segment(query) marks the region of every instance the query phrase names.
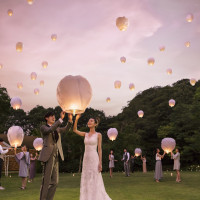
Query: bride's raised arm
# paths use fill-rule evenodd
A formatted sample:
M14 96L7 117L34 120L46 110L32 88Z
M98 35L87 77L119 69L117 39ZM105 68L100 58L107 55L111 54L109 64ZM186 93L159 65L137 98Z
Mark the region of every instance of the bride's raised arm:
M77 127L78 121L81 116L80 114L77 114L76 117L74 124L73 131L74 132L79 135L84 137L85 136L85 132L80 132L82 131L77 130Z

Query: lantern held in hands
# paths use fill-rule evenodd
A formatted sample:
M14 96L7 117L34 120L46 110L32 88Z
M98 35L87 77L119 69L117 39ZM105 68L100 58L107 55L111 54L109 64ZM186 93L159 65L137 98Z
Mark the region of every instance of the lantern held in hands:
M176 141L172 138L164 138L163 140L162 138L161 145L162 149L167 153L172 152L174 149L176 145Z
M38 75L34 72L32 72L30 76L31 76L31 80L36 80L37 76Z
M41 151L43 147L43 139L41 138L37 138L33 141L33 145L36 150L37 151Z
M7 135L8 139L9 142L11 146L16 148L20 146L21 146L22 143L24 138L24 133L22 128L18 126L13 126L9 128L8 131Z
M114 86L116 89L120 89L121 87L121 81L117 80L114 82Z
M137 114L138 114L138 117L143 118L144 114L145 113L141 110L139 110Z
M196 79L192 78L191 80L190 78L190 84L193 86L195 86L196 82Z
M118 136L118 132L116 128L110 128L107 132L108 138L113 141L116 140L117 136Z
M175 101L174 99L170 99L169 101L169 105L170 107L174 107L176 102Z
M153 66L155 62L155 59L153 58L149 58L148 60L148 64L151 66Z
M22 102L20 98L18 97L13 97L10 102L11 105L13 109L17 110L20 109L21 105L22 107Z
M18 42L16 45L16 51L18 52L22 52L23 48L23 43L22 42Z
M126 31L129 25L129 22L127 18L125 17L118 17L116 20L116 25L120 31Z
M120 59L121 63L125 63L126 62L126 58L125 57L121 57Z
M107 97L106 101L108 104L111 100L110 97Z
M140 148L136 148L135 151L135 156L137 156L137 157L141 155L142 154L142 150Z
M72 113L73 115L78 114L84 113L86 108L89 106L92 96L92 89L88 81L84 77L80 76L73 76L69 75L71 76L65 76L59 83L57 87L57 100L59 104L63 111L65 111L67 113Z

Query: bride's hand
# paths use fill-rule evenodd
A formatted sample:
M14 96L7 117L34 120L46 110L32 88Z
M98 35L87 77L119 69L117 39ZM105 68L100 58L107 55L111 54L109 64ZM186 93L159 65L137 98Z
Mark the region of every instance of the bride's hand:
M76 120L80 120L79 119L81 116L81 114L77 114L76 116Z
M102 165L103 164L99 163L98 168L99 172L103 171L102 170Z

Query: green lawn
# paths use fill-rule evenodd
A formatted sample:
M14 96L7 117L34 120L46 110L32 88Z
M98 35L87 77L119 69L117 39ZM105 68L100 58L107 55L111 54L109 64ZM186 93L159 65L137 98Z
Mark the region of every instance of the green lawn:
M125 177L123 173L115 173L113 178L111 180L108 173L103 174L104 183L108 194L114 200L176 200L200 200L200 172L182 172L182 183L175 183L175 172L171 178L170 173L172 172L165 172L163 181L159 183L154 182L153 177L153 172L151 172L144 174L140 172L136 172L129 177ZM19 190L20 183L20 178L18 178L16 174L8 178L3 177L2 181L3 185L6 189L5 191L0 191L0 196L2 200L39 200L39 192L41 180L39 173L33 183L28 183L27 190L23 191ZM60 182L54 200L79 200L79 189L80 177L79 173L74 176L71 174L60 174Z

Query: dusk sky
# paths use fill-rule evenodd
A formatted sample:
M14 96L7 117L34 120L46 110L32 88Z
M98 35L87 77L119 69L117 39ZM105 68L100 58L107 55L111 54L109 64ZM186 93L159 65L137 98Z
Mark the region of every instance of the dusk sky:
M56 95L56 89L59 82L65 75L82 75L90 82L93 92L91 107L105 111L106 115L117 115L125 105L139 92L154 86L163 86L171 84L183 78L196 78L198 81L200 74L200 0L35 0L33 5L29 5L26 0L0 0L0 63L3 67L0 71L0 83L2 87L6 87L11 98L17 96L22 99L22 109L28 111L37 105L41 105L45 107L54 107L58 105ZM121 32L116 26L116 18L124 16L129 19L129 26L127 31ZM16 42L23 42L24 46L22 53L16 51ZM118 91L114 87L114 81L119 79L122 83L122 87ZM149 66L146 61L151 57L155 58L155 66ZM186 21L186 16L191 13L195 16L191 23ZM31 72L36 72L38 76L36 80L32 81L30 77ZM135 83L135 91L129 91L129 83ZM124 64L119 61L121 56L125 56L128 61ZM47 68L43 69L41 63L46 60L49 64ZM22 82L24 87L20 91L17 87L17 82ZM166 72L167 68L172 68L173 74L168 76ZM51 34L57 34L57 40L52 42L51 38ZM35 95L33 91L36 87L40 89L39 95ZM7 10L13 9L13 15L8 17ZM163 52L160 52L159 47L164 45L167 49ZM191 47L185 47L186 41L190 41ZM45 82L44 87L40 86L41 79ZM107 97L111 97L111 103L106 102ZM167 104L169 99L165 99Z

